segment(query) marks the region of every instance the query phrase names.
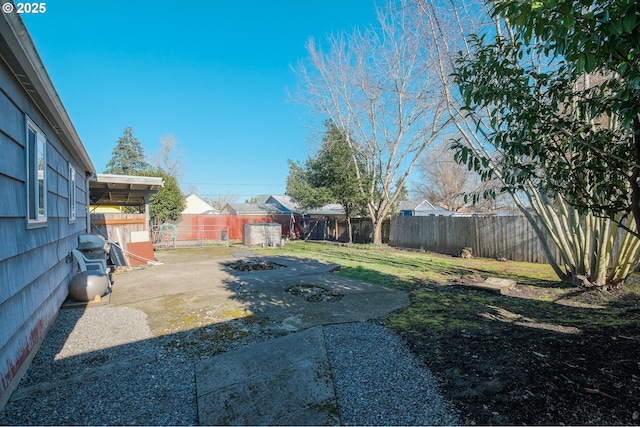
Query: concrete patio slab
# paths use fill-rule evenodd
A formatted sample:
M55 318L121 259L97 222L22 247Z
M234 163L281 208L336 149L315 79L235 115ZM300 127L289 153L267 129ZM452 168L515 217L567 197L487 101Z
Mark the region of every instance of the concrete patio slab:
M288 332L307 328L317 325L362 321L379 318L410 305L407 293L329 273L320 273L309 275L296 275L264 278L264 275L246 276L234 283L233 288L237 294L237 299L248 306L255 316L268 319L279 324L281 328ZM296 286L317 287L339 297L327 302L309 301L303 297L295 295L288 290Z
M407 293L336 275L337 265L315 260L284 256L248 257L242 253L214 259L189 257L187 253L157 254L161 264L116 274L109 305L115 307L129 307L144 312L152 336L172 335L182 331L204 330L210 325L222 325L236 319L244 319L260 326L272 339L196 362L195 368L198 415L200 425L339 425L339 413L321 325L363 321L379 318L409 305ZM257 271L237 271L228 267L230 262L244 259L276 263L279 268ZM331 298L309 299L304 292L292 292L296 287L328 294Z
M203 425L339 425L338 410L328 358L326 352L322 328L316 327L247 348L223 354L195 364L199 421Z
M378 318L409 305L408 295L404 292L344 277L334 273L338 269L337 265L316 260L282 256L246 257L273 263L280 267L271 270L251 271L238 271L228 267L232 261L245 258L231 258L215 260L182 260L179 264L167 263L133 271L116 276L114 290L109 304L115 306L124 305L142 310L148 315L150 327L155 334L164 334L193 327L189 316L183 316L179 313L186 310L194 315L212 322L220 322L251 315L271 321L274 333L286 333L311 327L317 325L368 320ZM342 298L331 302L311 302L286 291L296 285L318 286L326 291L339 293Z

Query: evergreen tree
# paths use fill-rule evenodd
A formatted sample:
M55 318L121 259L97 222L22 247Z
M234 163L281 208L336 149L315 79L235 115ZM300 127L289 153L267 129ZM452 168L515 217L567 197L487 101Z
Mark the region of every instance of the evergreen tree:
M325 122L326 130L320 149L315 158L309 158L303 166L289 160L290 172L287 182L287 194L304 208L309 209L317 208L327 203L339 203L344 209L348 225L349 243L352 237L351 222L352 217L363 213L366 209L367 198L359 190L358 175L362 183L366 180L364 166L361 159L352 148L346 135L331 121Z
M131 126L127 126L124 131L123 135L117 140L117 144L112 153L112 158L108 163L105 173L109 174L124 175L134 175L143 170L150 169L150 165L146 161L144 150L139 140L133 134Z

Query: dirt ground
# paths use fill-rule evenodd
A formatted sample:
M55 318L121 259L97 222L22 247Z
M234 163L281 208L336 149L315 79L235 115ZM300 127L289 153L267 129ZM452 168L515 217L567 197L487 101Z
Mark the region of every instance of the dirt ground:
M539 291L532 287L515 286L507 296L488 297L481 292L453 286L418 283L410 291L413 299L425 298L424 293L438 287L439 301L443 306L442 317L461 326L444 328L441 332L417 325L401 332L412 348L441 380L445 396L455 405L464 423L470 425L640 425L640 305L636 296L622 300L616 299L615 291L600 294L573 289L567 290L573 295L563 301L534 302ZM451 310L449 305L461 305L461 310ZM618 316L627 317L622 326ZM433 313L438 313L437 307L432 307Z
M503 296L439 281L404 279L395 284L409 293L412 306L386 318L385 323L403 337L415 353L440 380L442 392L459 413L462 422L469 425L640 425L640 276L636 275L635 284L628 284L626 290L589 291L539 279L526 281L521 275L515 278L518 283ZM458 269L457 259L439 258L430 257L421 265L413 256L409 261L411 270L426 270L441 267L442 274L459 275L461 271L494 275L476 267L491 262L468 260ZM379 283L393 282L397 277L369 271L364 269L342 267L341 275L350 272L359 279L368 274ZM495 271L510 272L511 263L496 263ZM366 255L378 262L379 252L358 252L360 259ZM404 258L393 258L391 264L403 263ZM309 289L290 289L302 292Z

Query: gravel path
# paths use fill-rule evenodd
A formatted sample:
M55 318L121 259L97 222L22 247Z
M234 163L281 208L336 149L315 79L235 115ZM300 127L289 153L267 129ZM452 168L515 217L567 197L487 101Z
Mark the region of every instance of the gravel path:
M194 363L197 358L210 356L211 343L202 343L203 352L197 351L198 342L191 336L152 337L143 312L131 308L103 306L89 309L66 309L61 311L16 392L0 415L0 425L196 425L198 421L195 390ZM382 326L372 322L324 326L325 338L343 425L450 425L459 422L438 394L434 378L406 347L398 336ZM228 343L228 348L217 347L218 352L255 344L271 337L261 331L243 326L241 339ZM176 350L174 343L178 339L189 343L188 351Z
M333 373L337 399L342 425L451 425L459 423L451 408L446 404L438 392L436 380L425 366L418 361L397 335L388 329L372 322L362 322L324 326L325 341Z
M162 353L162 340L154 339L148 327L145 313L131 308L103 306L89 309L65 309L61 310L20 385L0 416L0 425L197 425L197 412L193 364L178 362L169 358L161 359L157 356Z

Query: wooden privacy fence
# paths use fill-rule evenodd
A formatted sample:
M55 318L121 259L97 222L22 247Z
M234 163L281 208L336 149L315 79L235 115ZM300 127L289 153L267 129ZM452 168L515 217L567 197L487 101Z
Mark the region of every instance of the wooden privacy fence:
M96 232L111 241L119 244L122 248L126 248L132 240L131 236L132 232L148 232L147 220L145 214L103 213L105 214L95 213L91 215L92 232Z
M305 240L323 240L344 242L348 242L348 224L345 220L333 218L326 218L304 218L302 221L302 234L301 238ZM371 243L373 235L373 224L371 220L366 218L351 218L352 234L352 242L364 244ZM384 219L382 226L382 242L387 244L389 236L389 219Z
M461 250L466 247L472 248L473 256L491 258L505 258L509 260L538 263L549 263L544 251L542 243L525 217L521 216L479 216L465 217L443 216L408 216L391 218L389 245L397 247L421 249L428 251L452 255L459 255ZM548 240L551 249L556 259L560 259L560 254L556 246L552 241Z

